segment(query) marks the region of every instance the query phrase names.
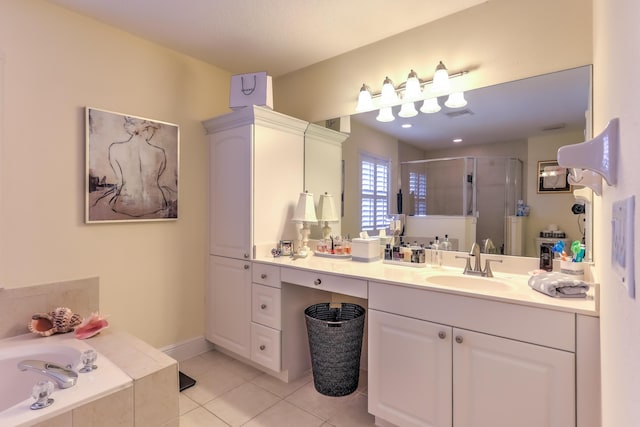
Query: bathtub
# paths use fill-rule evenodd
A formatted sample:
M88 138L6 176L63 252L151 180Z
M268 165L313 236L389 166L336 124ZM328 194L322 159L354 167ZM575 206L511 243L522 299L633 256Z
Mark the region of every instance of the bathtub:
M70 366L77 371L82 367L81 358L82 352L92 348L89 341L74 339L73 333L42 337L31 334L23 335L0 341L0 426L26 426L43 421L69 411L82 405L132 385L132 379L99 353L95 364L99 368L87 373L79 373L76 385L66 389L59 389L54 380L55 389L51 397L55 402L47 408L36 410L29 409L34 400L31 396L31 390L38 381L50 379L41 374L29 371L23 372L16 367L21 360L30 359L42 360L64 366Z

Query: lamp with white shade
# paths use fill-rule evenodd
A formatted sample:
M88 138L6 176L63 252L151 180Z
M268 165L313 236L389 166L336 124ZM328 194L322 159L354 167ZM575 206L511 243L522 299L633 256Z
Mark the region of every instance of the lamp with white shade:
M293 216L292 221L302 225L300 232L301 238L301 246L298 252L298 256L305 257L309 254L310 250L308 246L308 242L310 230L309 224L318 222L315 209L313 194L306 191L301 193Z
M336 213L336 210L333 196L326 192L320 196L318 208L318 221L324 222L324 226L322 227L323 239L329 239L331 232L331 227L329 226L329 222L338 222L339 218Z

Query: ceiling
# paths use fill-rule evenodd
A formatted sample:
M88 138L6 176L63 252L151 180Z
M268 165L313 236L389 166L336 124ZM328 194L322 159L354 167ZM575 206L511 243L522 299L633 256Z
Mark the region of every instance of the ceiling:
M482 0L404 0L393 2L385 0L138 0L48 0L84 15L212 64L235 74L262 71L277 77L422 25L486 1Z
M585 113L589 107L591 67L586 66L469 91L464 94L468 104L463 108L451 109L444 106L445 97L438 98L442 109L439 113L432 114L420 113L412 118L398 118L399 106L392 109L396 118L393 122L385 123L376 121L377 110L352 116L352 120L360 122L367 126L425 150L451 147L453 138L462 138L462 145L472 145L519 140L554 132L562 132L570 130L584 130L586 125ZM405 123L411 123L412 127L408 129L400 127ZM423 104L417 101L417 110Z

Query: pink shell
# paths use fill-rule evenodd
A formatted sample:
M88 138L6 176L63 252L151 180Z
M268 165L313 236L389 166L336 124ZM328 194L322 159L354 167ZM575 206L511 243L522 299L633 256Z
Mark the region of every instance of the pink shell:
M76 338L81 339L86 339L94 336L104 329L106 329L109 325L106 319L102 317L99 313L92 313L81 325L76 328L74 334Z

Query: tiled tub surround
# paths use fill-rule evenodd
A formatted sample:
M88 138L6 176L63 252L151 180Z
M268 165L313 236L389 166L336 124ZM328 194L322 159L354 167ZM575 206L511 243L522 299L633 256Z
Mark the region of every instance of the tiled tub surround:
M41 410L43 420L31 425L38 427L81 426L103 427L158 426L178 427L179 423L179 413L178 366L176 361L159 350L128 334L110 328L85 341L125 373L132 380L127 387L64 413L49 418L46 414L47 409ZM49 311L58 306L66 306L85 317L99 308L99 278L89 278L21 288L6 288L0 291L0 339L9 338L25 334L27 323L33 313ZM100 358L95 363L100 366ZM0 417L0 426L4 424Z

